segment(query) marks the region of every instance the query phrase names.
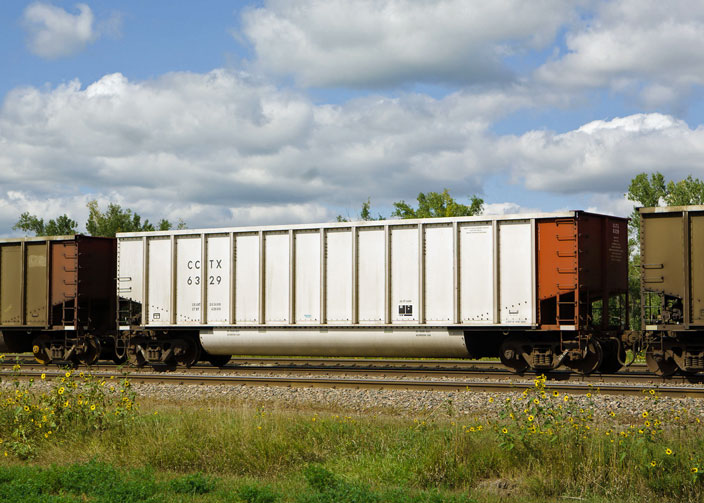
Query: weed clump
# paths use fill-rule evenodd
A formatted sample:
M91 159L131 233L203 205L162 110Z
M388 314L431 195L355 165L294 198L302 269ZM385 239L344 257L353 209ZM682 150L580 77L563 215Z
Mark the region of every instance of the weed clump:
M13 455L22 459L32 458L41 444L66 438L66 436L124 428L135 418L137 406L135 402L136 396L128 379L102 378L68 369L63 374L50 380L43 372L38 380L21 381L17 375L7 384L0 388L0 455ZM15 373L21 369L17 363L14 367Z

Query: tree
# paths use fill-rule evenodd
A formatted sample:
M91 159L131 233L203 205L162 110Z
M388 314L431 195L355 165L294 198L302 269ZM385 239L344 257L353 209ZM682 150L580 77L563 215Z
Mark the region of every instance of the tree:
M78 223L65 214L50 220L45 225L44 220L27 212L23 212L20 216L17 222L13 227L14 230L21 230L27 232L32 232L37 236L47 236L72 235L77 233Z
M704 204L704 181L689 175L684 179L676 182L671 180L667 182L661 173L655 172L648 177L647 173L642 173L633 178L628 188L627 198L641 206L646 207L660 206L662 202L667 206L680 206L696 204ZM640 217L638 211L634 208L631 218L630 225L632 233L639 237Z
M359 220L368 221L382 220L385 218L380 214L378 214L377 217L373 217L371 213L371 205L370 198L368 198L367 201L363 202L359 215ZM339 222L349 222L349 219L342 216L343 215L338 215L336 219Z
M434 218L478 215L483 211L484 201L475 195L471 196L469 206L458 203L450 194L448 189L444 189L442 193L435 192L421 193L417 196L418 206L416 210L403 200L392 203L395 209L390 216L403 219L426 218ZM376 217L372 216L370 198L362 204L359 219L365 221L383 220L384 218L380 213ZM337 222L348 222L348 218L338 215Z
M422 218L457 217L458 216L471 216L480 214L483 210L484 201L475 195L471 196L469 206L461 204L455 201L449 193L449 189L444 189L442 193L435 192L421 193L417 196L418 206L417 210L413 208L403 200L398 202L393 203L395 209L392 215L403 219Z
M86 226L88 233L93 236L114 237L117 232L151 231L158 230L169 230L174 228L171 222L165 219L160 220L156 228L147 220L142 221L141 216L129 209L123 210L118 204L110 203L106 211L101 213L97 201L93 200L88 203L89 217ZM12 229L32 232L37 236L71 235L78 233L78 223L64 214L55 219L50 220L45 224L43 219L29 213L24 212ZM186 229L186 223L180 218L176 225L175 229Z
M87 205L89 212L88 220L85 227L90 235L95 236L113 237L119 232L129 232L152 231L157 230L146 218L143 223L140 215L130 209L123 210L120 205L114 203L110 203L106 211L101 213L96 200L92 200ZM161 219L157 225L158 230L169 230L173 228L172 223L165 219ZM179 219L176 229L185 229L186 225L184 221Z

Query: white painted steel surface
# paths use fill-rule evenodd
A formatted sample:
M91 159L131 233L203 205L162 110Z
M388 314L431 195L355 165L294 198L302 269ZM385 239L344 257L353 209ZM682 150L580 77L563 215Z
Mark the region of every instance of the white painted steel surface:
M276 352L293 354L296 344L277 339L287 333L336 346L325 350L326 355L338 350L358 354L369 346L371 354L382 355L381 349L407 356L416 348L428 357L427 344L438 349L437 355L451 356L460 337L447 344L447 327L475 329L480 327L529 326L535 325L535 219L575 217L574 213L350 223L118 234L118 296L144 304L144 319L149 327L190 326L204 328L203 338L220 338L222 334L206 332L208 326L251 327L245 347L263 349L255 334L268 333L262 340L280 345ZM245 338L227 335L234 353ZM214 339L203 343L215 349L219 343ZM431 330L431 336L423 340L422 330ZM404 328L390 331L389 324ZM279 326L273 332L266 326ZM299 327L285 333L286 327ZM367 342L354 342L359 336Z
M207 313L206 319L209 324L228 324L230 319L231 305L230 299L231 287L231 270L230 235L218 235L206 237L207 243L207 260L205 264L206 279Z
M260 265L260 239L258 234L243 234L235 236L235 313L234 322L238 324L258 324L260 291L259 277Z
M135 239L123 239L119 241L117 250L119 269L117 281L118 295L133 302L142 303L143 295L143 239L137 238Z
M425 252L425 271L424 282L425 318L427 323L450 324L453 316L453 276L454 272L453 249L453 225L435 226L427 225L424 230Z
M199 324L201 317L201 299L203 262L201 256L201 236L185 236L175 240L176 246L176 320L178 324Z
M357 280L358 290L357 300L360 324L379 324L384 322L385 316L385 237L383 228L369 229L358 230L358 276Z
M320 324L320 303L321 287L320 274L321 270L320 263L320 233L315 231L297 233L295 239L295 318L297 324Z
M273 233L265 235L265 244L265 322L273 324L286 324L289 320L289 303L290 299L289 292L290 279L289 256L290 250L289 233Z
M171 241L167 236L147 240L147 301L146 312L147 324L154 325L170 324L172 291L171 272L172 259L171 254Z
M326 292L325 299L327 318L327 322L333 324L348 324L352 322L352 281L353 277L352 262L353 257L352 248L352 230L331 230L326 232L326 266L325 270L326 284Z
M504 325L523 325L530 324L535 318L533 307L533 301L535 289L533 274L532 275L534 261L535 245L531 229L532 221L512 221L499 224L499 240L500 262L499 270L500 286L500 323Z
M419 310L418 298L419 286L419 255L418 230L417 226L391 228L391 320L395 323L407 323L418 322L419 318L418 314Z
M495 253L494 240L494 231L492 223L465 223L459 226L460 284L460 303L461 323L472 325L489 325L494 324L494 298L495 278L494 257Z
M402 327L392 331L381 329L325 329L309 327L295 329L279 327L267 327L266 329L246 328L225 329L221 328L212 328L201 330L200 339L204 349L212 354L298 355L305 356L367 356L406 357L469 357L461 329L419 328Z

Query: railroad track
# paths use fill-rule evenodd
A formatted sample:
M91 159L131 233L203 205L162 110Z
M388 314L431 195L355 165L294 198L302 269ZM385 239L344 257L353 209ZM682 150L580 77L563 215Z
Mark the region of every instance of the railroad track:
M390 389L413 390L499 392L520 391L532 386L529 382L518 382L493 380L483 381L444 380L440 381L400 379L325 377L310 377L206 374L184 373L118 373L102 371L90 372L94 377L109 378L115 375L126 378L135 383L149 384L196 385L265 386L275 386L297 388L315 388ZM677 397L704 398L704 388L700 387L673 385L652 385L616 383L604 383L598 384L583 382L553 381L546 384L549 390L572 394L640 395L655 388L660 396ZM22 379L37 378L43 373L49 378L63 375L62 371L21 370L17 377Z
M157 383L213 385L313 387L463 391L469 390L495 392L525 389L536 374L517 375L507 371L499 362L452 360L407 360L260 358L234 358L223 370L200 364L185 371L155 373L151 370L126 368L107 364L90 367L91 374L102 377L124 376L138 383ZM614 374L595 374L584 376L564 371L546 372L550 388L566 393L581 394L598 391L605 394L640 394L655 387L662 396L683 396L704 398L704 387L691 385L703 383L704 379L681 376L665 379L640 371L644 366L638 365L636 369ZM21 369L14 374L22 378L38 377L43 373L50 377L62 375L63 370L20 361ZM5 361L3 373L7 375L11 366Z

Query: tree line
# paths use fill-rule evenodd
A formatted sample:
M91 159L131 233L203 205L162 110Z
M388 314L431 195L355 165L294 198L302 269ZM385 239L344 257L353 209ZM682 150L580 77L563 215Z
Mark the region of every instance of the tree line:
M119 204L109 203L106 211L101 211L97 201L93 200L87 203L89 214L86 224L86 230L91 236L114 237L119 232L130 232L181 229L186 229L186 224L183 220L179 219L175 226L169 221L162 218L155 226L147 220L142 221L142 217L130 209L123 209ZM44 219L24 211L12 228L39 236L73 235L78 233L78 222L65 214L59 216L54 219L49 219L45 224Z

